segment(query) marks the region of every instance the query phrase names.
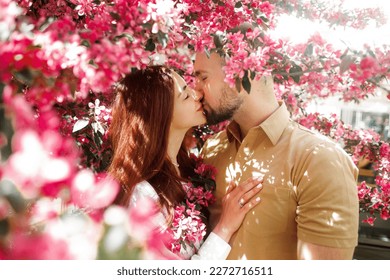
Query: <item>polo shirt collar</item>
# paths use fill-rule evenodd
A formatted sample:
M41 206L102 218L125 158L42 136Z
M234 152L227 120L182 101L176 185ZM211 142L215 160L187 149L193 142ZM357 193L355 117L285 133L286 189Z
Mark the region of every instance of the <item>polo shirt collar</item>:
M263 130L274 146L278 142L284 130L288 124L290 115L284 102L279 102L279 108L274 112L264 121L260 125L251 129L259 129ZM227 127L227 133L228 139L231 143L235 139L241 142L242 136L241 138L241 133L239 125L233 120Z

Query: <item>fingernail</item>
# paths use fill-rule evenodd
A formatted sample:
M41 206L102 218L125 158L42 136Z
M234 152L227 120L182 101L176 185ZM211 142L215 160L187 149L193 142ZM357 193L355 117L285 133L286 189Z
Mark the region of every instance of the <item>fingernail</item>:
M262 199L260 197L256 197L255 201L258 202Z
M256 188L261 189L263 185L261 183L257 185Z

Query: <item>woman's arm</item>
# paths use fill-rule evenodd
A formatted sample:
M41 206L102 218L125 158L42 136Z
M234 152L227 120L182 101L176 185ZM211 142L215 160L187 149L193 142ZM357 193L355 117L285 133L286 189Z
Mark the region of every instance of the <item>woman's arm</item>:
M260 202L260 197L256 195L262 190L262 179L250 178L240 185L238 186L231 186L229 191L224 197L222 203L222 213L219 222L199 249L198 253L192 256L191 260L219 260L226 259L231 249L230 245L228 243L231 237L238 229L247 213Z
M212 259L219 260L226 259L231 249L230 245L228 244L229 240L233 234L240 226L247 212L261 201L257 195L262 190L262 180L258 179L250 178L243 183L237 186L231 185L227 193L224 197L222 203L222 213L219 221L217 225L199 249L197 253L190 258L196 260L203 259L208 260ZM136 207L142 207L142 198L148 198L158 202L158 195L150 184L146 181L137 185L132 194L130 202L129 208ZM162 230L166 230L166 220L163 212L159 212L153 219L154 226ZM168 248L163 248L163 252L159 252L169 258L176 259L177 255L173 254Z

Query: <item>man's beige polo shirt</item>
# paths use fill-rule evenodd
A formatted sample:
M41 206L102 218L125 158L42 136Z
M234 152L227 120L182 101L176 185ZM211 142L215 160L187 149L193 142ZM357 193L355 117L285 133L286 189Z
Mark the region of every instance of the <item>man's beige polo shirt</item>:
M267 120L260 125L251 129L245 138L241 139L239 126L233 121L226 130L207 141L202 152L206 163L214 165L218 171L216 180L217 186L216 194L217 202L210 207L210 224L212 229L217 223L221 209L221 198L225 193L229 181L233 180L239 183L252 176L264 176L263 189L260 193L261 201L245 218L242 225L230 241L232 249L228 259L297 259L297 239L307 242L331 247L352 248L357 245L358 221L358 200L356 182L358 171L351 159L338 145L290 120L286 105L282 104Z

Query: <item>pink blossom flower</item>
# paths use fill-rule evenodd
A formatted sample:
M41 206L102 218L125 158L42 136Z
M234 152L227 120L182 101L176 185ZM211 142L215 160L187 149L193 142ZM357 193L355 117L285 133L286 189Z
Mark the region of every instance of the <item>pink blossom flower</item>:
M7 255L7 258L17 260L61 260L72 259L72 256L68 250L68 246L66 241L53 238L50 234L34 234L14 233L11 240L12 248Z
M389 205L386 206L388 207L384 207L381 212L380 215L381 219L386 220L390 218L390 214Z
M15 182L26 197L34 197L40 193L43 186L48 183L62 182L68 179L71 175L73 171L72 163L65 157L59 156L56 152L61 143L61 138L57 133L48 131L39 136L36 132L30 129L22 131L16 133L13 140L14 142L15 151L9 158L4 171L4 176Z
M99 174L95 176L92 171L85 169L78 172L74 178L72 182L71 189L71 201L75 204L82 208L89 208L96 209L103 208L111 204L115 198L119 190L119 184L105 173Z
M195 172L199 176L195 178L190 178L191 182L182 185L186 193L186 201L174 208L174 215L170 227L166 230L170 237L168 240L168 246L172 252L184 258L189 258L188 252L192 252L195 253L206 233L206 226L202 219L202 214L200 211L203 207L207 207L216 201L212 192L215 188L215 184L211 184L209 180L214 180L215 176L215 168L210 165L204 164L201 158L191 154L191 158L195 163Z
M368 218L363 220L363 222L367 223L372 226L373 226L376 219L377 218L372 217L368 217Z
M12 210L11 211L11 207L8 202L2 197L0 197L0 220L2 220L6 218Z
M30 220L32 224L38 224L36 223L46 222L49 220L57 218L61 213L62 207L61 203L62 203L60 199L55 200L47 198L43 198L34 203L30 211L31 216Z

